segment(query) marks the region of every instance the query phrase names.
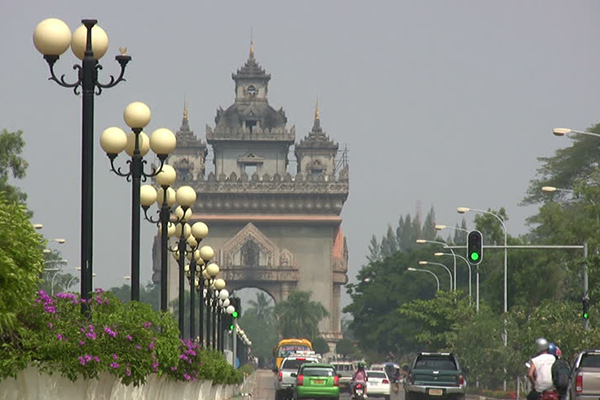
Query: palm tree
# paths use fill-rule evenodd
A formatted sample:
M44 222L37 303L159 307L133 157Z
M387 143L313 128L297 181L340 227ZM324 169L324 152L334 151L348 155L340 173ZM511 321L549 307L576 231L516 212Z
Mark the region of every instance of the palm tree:
M275 306L275 312L279 333L283 337L289 338L294 337L307 338L312 341L320 336L318 326L318 324L328 313L324 306L318 302L310 301L311 292L302 292L299 291L291 293L285 301L281 302Z
M271 304L271 299L267 295L262 292L258 292L256 295L256 300L249 300L248 302L251 307L248 311L252 310L258 319L264 321L271 321L273 316L273 307Z

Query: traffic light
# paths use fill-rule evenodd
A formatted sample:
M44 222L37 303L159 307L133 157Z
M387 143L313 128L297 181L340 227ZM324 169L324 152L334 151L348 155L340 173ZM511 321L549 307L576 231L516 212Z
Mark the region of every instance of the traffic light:
M483 246L482 233L476 230L468 232L467 245L467 258L471 264L477 265L481 263L483 256Z
M241 316L241 299L236 297L231 297L230 300L230 304L235 308L234 313L230 314L231 320L230 330L233 330L234 325L237 323L237 319Z
M590 301L588 297L585 297L582 299L583 311L582 315L585 320L589 319L589 309Z
M222 318L224 328L228 330L229 331L233 331L234 327L234 324L232 315L227 313L224 313Z

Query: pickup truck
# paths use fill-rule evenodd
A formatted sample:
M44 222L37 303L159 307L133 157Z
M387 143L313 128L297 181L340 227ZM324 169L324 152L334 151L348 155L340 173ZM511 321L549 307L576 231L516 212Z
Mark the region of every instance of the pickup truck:
M456 400L464 400L466 392L466 383L457 359L455 355L451 353L437 353L423 352L417 354L410 366L407 380L404 385L405 395L405 400L415 400L423 395L426 399L445 398L452 398Z
M350 361L332 361L331 364L333 364L337 372L340 376L339 380L340 392L344 392L351 393L351 382L355 369L355 363Z
M600 350L588 350L580 353L577 357L573 366L571 377L570 392L570 400L598 400L600 397Z

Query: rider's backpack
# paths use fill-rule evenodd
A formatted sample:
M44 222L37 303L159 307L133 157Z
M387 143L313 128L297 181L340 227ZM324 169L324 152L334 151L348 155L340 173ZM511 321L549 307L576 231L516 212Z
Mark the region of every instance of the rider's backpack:
M556 359L552 366L551 370L553 383L557 390L566 390L569 385L569 381L571 370L569 364L565 360L561 359Z

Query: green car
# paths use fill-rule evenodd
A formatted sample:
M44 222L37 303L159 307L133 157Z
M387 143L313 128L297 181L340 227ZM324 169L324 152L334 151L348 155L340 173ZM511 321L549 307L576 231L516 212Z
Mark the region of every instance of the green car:
M330 398L339 399L339 376L334 366L330 364L314 363L308 363L300 366L298 372L292 374L296 379L294 387L294 399L313 398Z

